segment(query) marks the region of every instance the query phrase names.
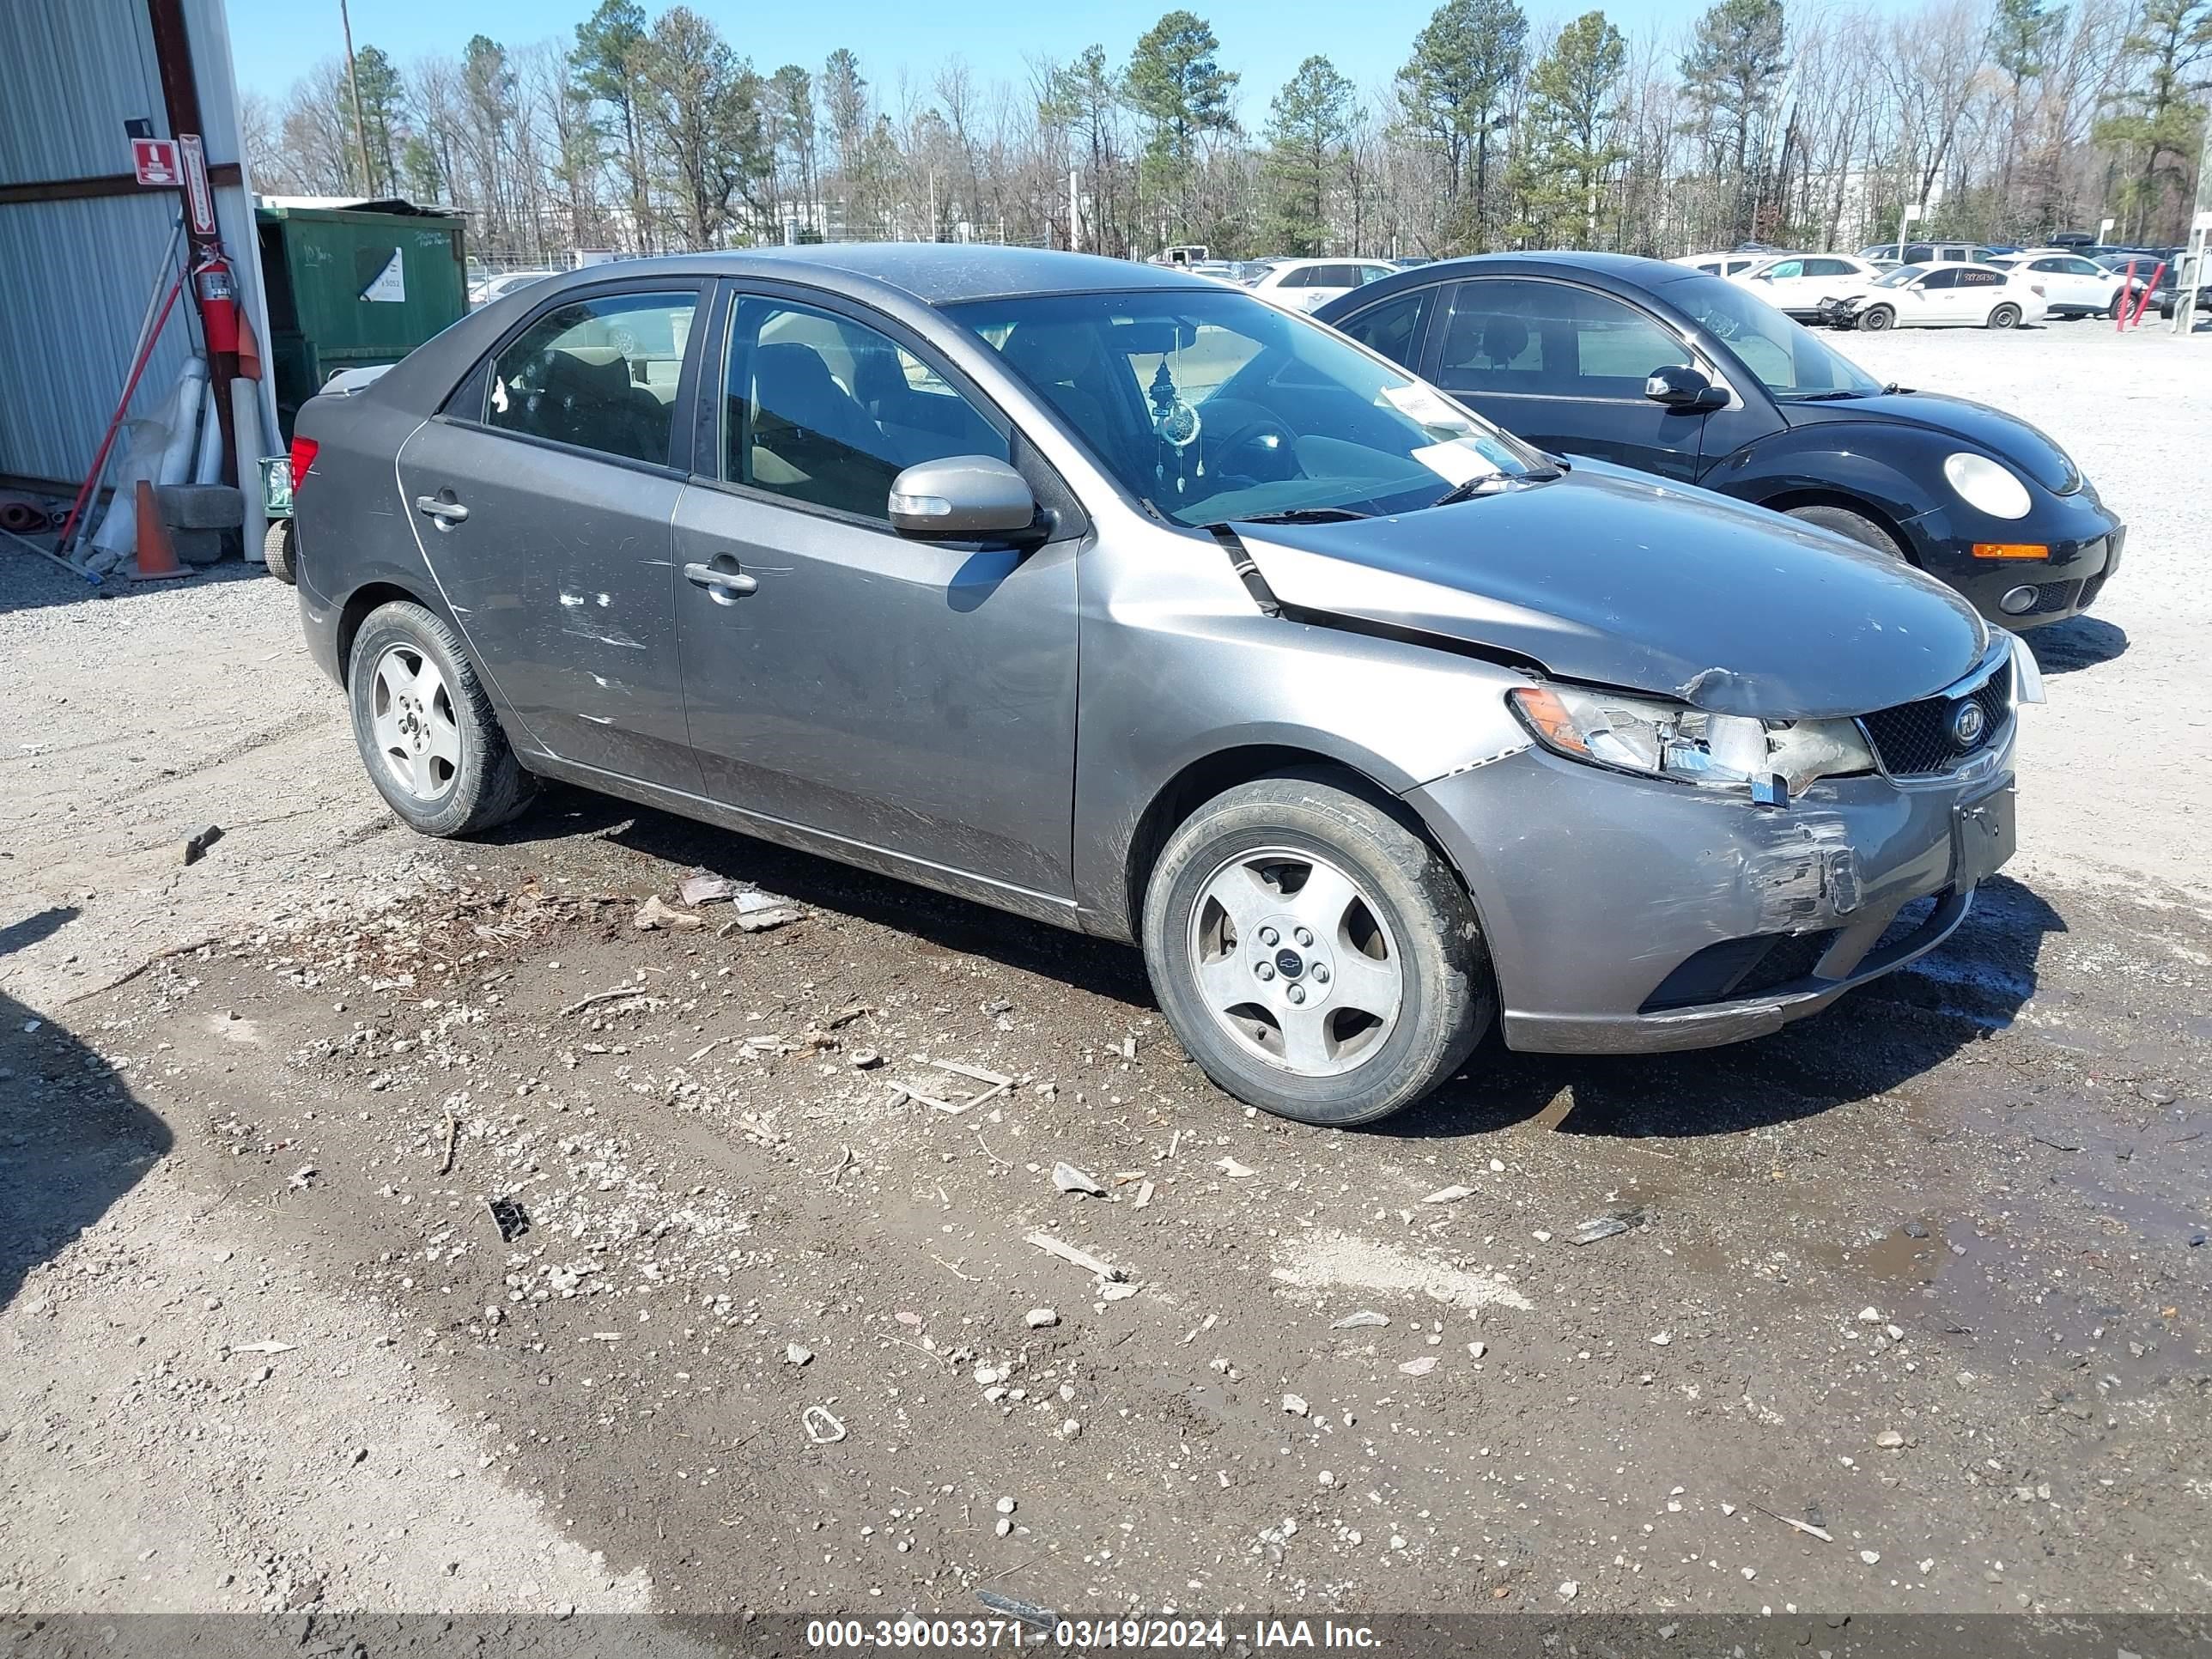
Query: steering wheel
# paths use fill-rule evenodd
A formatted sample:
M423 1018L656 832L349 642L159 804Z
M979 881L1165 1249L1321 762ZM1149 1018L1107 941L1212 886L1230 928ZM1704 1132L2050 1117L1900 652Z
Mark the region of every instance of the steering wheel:
M1279 478L1300 476L1295 448L1297 434L1283 421L1271 414L1263 413L1232 429L1212 447L1208 465L1217 472L1230 473L1237 471L1230 464L1231 458L1241 449L1264 437L1272 436L1279 441L1265 453L1280 456L1287 469L1274 475Z

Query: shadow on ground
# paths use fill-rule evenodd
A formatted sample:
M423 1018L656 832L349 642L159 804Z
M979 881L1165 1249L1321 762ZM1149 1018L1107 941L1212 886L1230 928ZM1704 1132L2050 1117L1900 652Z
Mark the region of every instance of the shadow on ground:
M2046 675L2057 675L2094 667L2118 658L2127 648L2129 641L2126 632L2111 623L2090 616L2078 616L2065 622L2029 631L2026 635L2040 670Z
M1407 1138L1482 1134L1538 1116L1569 1090L1573 1106L1556 1125L1562 1132L1634 1138L1717 1136L1800 1119L1899 1086L2009 1022L2035 991L2037 960L2045 935L2065 930L2064 920L2033 890L2002 876L1984 884L1971 917L1939 951L1771 1037L1723 1048L1659 1056L1563 1056L1513 1054L1492 1034L1463 1072L1428 1101L1381 1124L1374 1132ZM914 935L944 950L969 952L1139 1010L1157 1009L1139 953L717 829L580 791L550 787L537 809L497 837L513 845L536 845L591 836L684 870L696 866L754 883L799 901Z
M137 1102L119 1074L72 1034L12 998L0 994L0 1310L12 1304L28 1274L100 1219L173 1146L172 1135L158 1116ZM20 950L64 924L76 912L53 908L9 927L0 938L0 953Z

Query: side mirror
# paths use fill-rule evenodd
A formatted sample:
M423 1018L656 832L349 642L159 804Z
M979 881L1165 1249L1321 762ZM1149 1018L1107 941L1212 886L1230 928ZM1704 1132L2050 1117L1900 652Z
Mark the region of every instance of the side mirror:
M1716 386L1701 372L1687 365L1668 365L1654 369L1645 381L1644 397L1672 410L1692 411L1706 410L1723 406L1729 398L1725 391Z
M888 512L892 526L903 535L923 540L966 542L1006 538L1030 531L1036 517L1037 502L1026 480L1009 464L990 457L969 455L923 462L904 469L894 479L889 494Z
M1756 275L1753 280L1766 283L1771 283L1776 279L1772 273L1764 272Z

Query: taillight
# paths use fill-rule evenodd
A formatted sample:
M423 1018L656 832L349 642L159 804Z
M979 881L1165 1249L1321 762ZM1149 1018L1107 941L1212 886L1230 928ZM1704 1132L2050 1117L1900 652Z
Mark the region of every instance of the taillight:
M319 447L317 441L296 435L291 442L289 455L292 488L295 495L318 454Z

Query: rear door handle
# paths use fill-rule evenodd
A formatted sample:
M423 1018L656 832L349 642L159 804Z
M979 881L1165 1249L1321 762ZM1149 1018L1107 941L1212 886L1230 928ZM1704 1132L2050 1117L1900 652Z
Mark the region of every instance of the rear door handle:
M684 574L691 583L708 588L718 602L726 603L754 593L758 586L756 578L737 568L735 562L726 556L720 556L716 563L690 562L684 566Z
M439 521L442 528L467 520L470 515L469 508L455 501L428 495L417 496L415 504L418 511Z

